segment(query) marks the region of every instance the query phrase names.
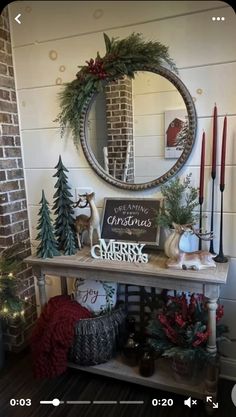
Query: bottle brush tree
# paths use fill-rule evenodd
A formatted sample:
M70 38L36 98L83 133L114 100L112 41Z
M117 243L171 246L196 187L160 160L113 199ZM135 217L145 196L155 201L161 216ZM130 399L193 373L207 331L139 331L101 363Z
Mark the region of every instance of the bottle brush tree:
M50 216L50 212L47 201L45 197L44 190L42 190L42 197L40 202L41 206L39 213L39 219L37 229L39 232L35 240L40 240L40 243L37 249L37 256L43 258L47 258L47 257L51 258L54 256L60 255L56 239L54 235L54 231L51 218Z
M73 202L71 199L72 195L70 192L70 187L68 186L66 172L68 172L67 168L63 164L60 155L58 163L55 168L58 171L52 176L58 178L55 187L57 190L53 196L54 200L53 210L55 210L56 219L55 222L55 233L57 240L59 249L64 251L66 255L71 255L76 252L77 242L75 229L74 224L73 211L72 206Z

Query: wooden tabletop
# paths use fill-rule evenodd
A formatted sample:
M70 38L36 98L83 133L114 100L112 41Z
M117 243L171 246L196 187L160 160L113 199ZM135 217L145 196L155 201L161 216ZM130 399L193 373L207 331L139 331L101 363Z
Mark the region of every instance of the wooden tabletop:
M66 270L68 269L68 275L80 270L85 270L96 273L104 271L104 273L110 272L111 275L124 274L132 276L161 277L161 278L178 279L184 281L200 282L204 284L226 284L229 266L229 262L225 263L216 263L216 267L198 271L188 270L173 270L165 267L167 258L165 256L162 252L155 252L153 251L149 253L149 263L134 263L95 259L92 258L88 247L85 247L75 255L69 256L57 256L53 258L38 258L35 256L31 256L25 259L25 262L30 265L38 267L45 273L52 273L60 268Z

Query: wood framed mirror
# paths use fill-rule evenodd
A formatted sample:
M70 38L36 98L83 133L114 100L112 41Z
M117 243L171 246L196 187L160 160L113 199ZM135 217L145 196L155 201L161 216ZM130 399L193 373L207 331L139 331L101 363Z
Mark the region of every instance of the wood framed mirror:
M135 78L131 79L125 76L115 79L109 79L104 82L102 92L93 91L85 102L81 113L80 124L80 139L85 156L93 170L108 183L122 189L139 191L158 186L170 179L181 169L186 162L192 150L195 141L197 122L195 106L190 93L184 84L177 75L165 67L136 64Z

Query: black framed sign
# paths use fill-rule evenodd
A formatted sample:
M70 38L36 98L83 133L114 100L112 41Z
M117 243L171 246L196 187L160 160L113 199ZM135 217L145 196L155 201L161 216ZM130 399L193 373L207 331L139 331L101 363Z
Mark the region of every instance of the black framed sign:
M101 236L104 239L112 239L136 242L141 242L154 245L158 245L160 232L159 226L157 225L156 218L161 206L163 199L143 199L109 198L105 198L104 201Z

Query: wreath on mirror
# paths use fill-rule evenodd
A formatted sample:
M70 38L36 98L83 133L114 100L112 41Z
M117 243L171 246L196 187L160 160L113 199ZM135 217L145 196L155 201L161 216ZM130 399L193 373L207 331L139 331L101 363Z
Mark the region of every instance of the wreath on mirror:
M106 53L102 58L98 51L95 59L91 58L84 66L79 66L80 70L76 75L76 79L69 83L65 84L65 88L59 94L60 105L61 111L55 121L60 123L62 137L66 127L70 128L72 132L74 143L78 147L80 135L80 120L83 110L85 104L94 93L102 91L105 84L109 81L115 81L119 78L126 76L133 79L137 70L139 64L151 66L167 65L171 69L177 73L176 65L169 55L168 51L168 47L157 41L144 41L140 33L133 33L126 38L120 40L117 38L109 38L104 32L104 37Z

